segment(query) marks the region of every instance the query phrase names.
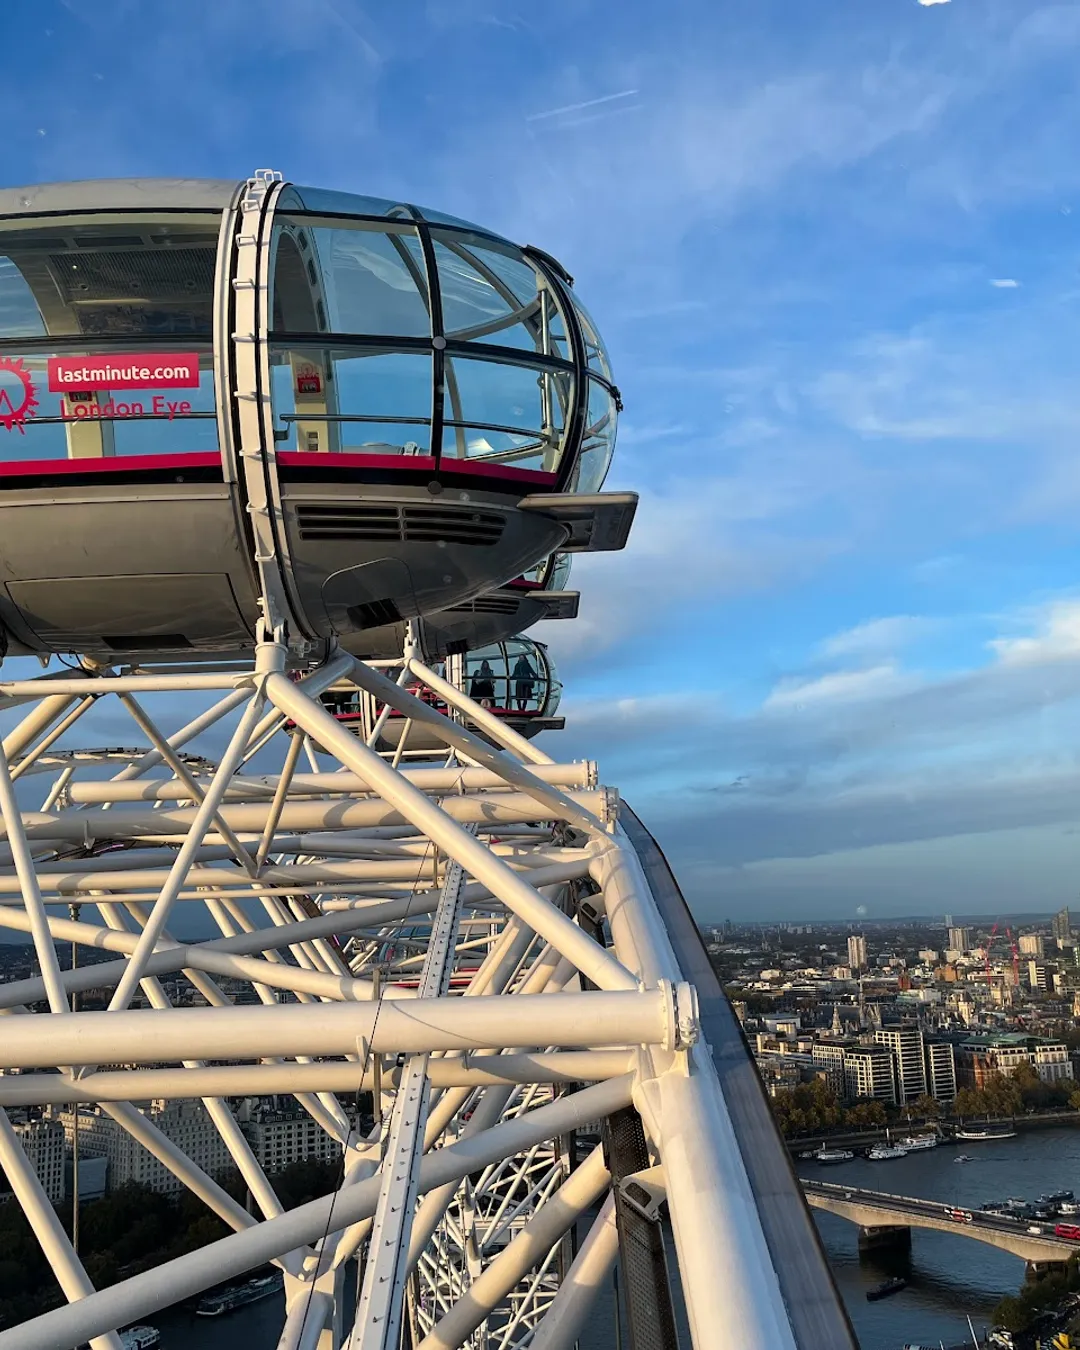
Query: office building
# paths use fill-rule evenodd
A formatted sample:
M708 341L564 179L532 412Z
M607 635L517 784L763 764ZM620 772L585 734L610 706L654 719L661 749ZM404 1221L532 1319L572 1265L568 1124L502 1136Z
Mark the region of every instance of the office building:
M49 1118L34 1118L12 1121L12 1127L34 1171L42 1185L49 1200L55 1204L61 1202L65 1195L65 1141L63 1128L59 1121Z
M1054 915L1052 922L1052 936L1059 941L1067 941L1071 936L1071 930L1070 913L1068 907L1064 907Z
M1018 947L1020 954L1040 958L1044 956L1044 938L1038 934L1022 934L1018 940Z
M109 1185L112 1190L132 1181L159 1192L174 1193L185 1189L184 1184L120 1124L99 1107L80 1107L79 1112L79 1146L81 1156L108 1159ZM179 1146L191 1161L212 1176L233 1167L233 1159L200 1100L157 1100L137 1107L148 1121ZM58 1117L69 1143L73 1135L75 1121L73 1109L66 1107L59 1110Z
M953 1045L947 1041L934 1041L926 1040L925 1046L926 1073L929 1093L937 1102L950 1103L955 1099L957 1088L955 1060Z
M893 1060L897 1103L902 1106L927 1093L927 1079L922 1032L916 1027L900 1026L890 1026L874 1031L874 1041L888 1048Z
M852 971L856 972L867 969L868 962L866 939L861 935L852 935L847 939L848 963Z
M272 1101L250 1099L242 1104L238 1112L241 1127L259 1164L268 1172L278 1171L294 1162L309 1159L320 1161L338 1161L342 1155L342 1146L322 1129L306 1112L292 1104L286 1107L278 1098Z
M971 948L971 932L969 928L960 926L949 926L947 947L965 955Z
M855 1045L846 1052L843 1064L846 1090L848 1097L874 1099L892 1104L896 1104L896 1093L893 1057L885 1045Z

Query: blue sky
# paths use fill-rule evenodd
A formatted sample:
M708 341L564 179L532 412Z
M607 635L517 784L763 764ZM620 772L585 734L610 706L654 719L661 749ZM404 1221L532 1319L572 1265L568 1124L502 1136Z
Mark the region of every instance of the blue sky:
M272 166L294 181L413 200L479 221L561 257L607 338L626 405L610 487L635 487L643 500L628 552L578 560L582 620L545 627L566 679L568 727L555 753L593 756L656 830L703 918L1047 909L1075 899L1080 868L1080 553L1079 548L1080 126L1080 6L1011 0L709 2L446 0L389 6L342 0L8 0L0 17L4 182L135 174L239 177Z

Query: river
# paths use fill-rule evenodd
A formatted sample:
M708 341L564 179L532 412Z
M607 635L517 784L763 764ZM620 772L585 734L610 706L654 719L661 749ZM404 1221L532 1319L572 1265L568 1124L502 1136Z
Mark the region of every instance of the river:
M951 1346L968 1341L967 1315L980 1331L989 1324L992 1309L1002 1294L1015 1291L1024 1279L1023 1261L987 1245L947 1233L914 1229L910 1258L901 1258L900 1267L858 1254L856 1226L834 1216L813 1212L862 1350L898 1350L906 1342ZM943 1146L894 1160L872 1163L861 1158L827 1168L802 1160L796 1166L807 1176L935 1200L968 1209L1010 1195L1034 1200L1040 1193L1072 1188L1080 1196L1080 1129L1035 1130L1004 1141ZM283 1295L278 1295L217 1319L197 1318L179 1308L146 1319L162 1330L162 1350L275 1350L283 1319ZM609 1295L582 1341L582 1350L616 1350ZM867 1303L866 1290L899 1270L911 1281L906 1289L882 1302ZM961 1165L953 1160L963 1151L975 1160Z

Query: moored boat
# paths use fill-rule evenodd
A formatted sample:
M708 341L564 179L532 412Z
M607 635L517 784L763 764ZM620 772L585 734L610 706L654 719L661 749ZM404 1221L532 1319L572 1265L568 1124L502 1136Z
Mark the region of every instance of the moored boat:
M280 1276L272 1274L251 1280L239 1286L233 1286L217 1293L204 1297L199 1303L196 1309L196 1315L211 1317L219 1316L278 1292L283 1287Z
M872 1161L896 1159L906 1156L907 1150L899 1145L889 1144L875 1144L866 1154L867 1159Z
M1008 1126L996 1129L995 1128L970 1126L956 1129L955 1138L959 1140L974 1141L988 1141L1009 1139L1016 1136L1016 1130Z
M907 1151L918 1151L936 1148L940 1142L938 1136L934 1134L923 1134L919 1135L901 1137L896 1143Z
M855 1157L852 1151L841 1149L829 1149L822 1147L811 1155L819 1164L829 1165L849 1161Z

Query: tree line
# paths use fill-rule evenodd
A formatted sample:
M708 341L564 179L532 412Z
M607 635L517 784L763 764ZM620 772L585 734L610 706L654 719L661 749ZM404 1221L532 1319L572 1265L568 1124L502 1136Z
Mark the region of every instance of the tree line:
M91 1282L99 1289L220 1239L233 1231L190 1192L166 1195L130 1181L96 1200L81 1203L79 1253ZM63 1296L19 1203L12 1197L0 1203L0 1329L8 1328L64 1302ZM341 1162L297 1161L273 1175L273 1186L284 1208L290 1209L334 1190L340 1182ZM215 1178L242 1205L248 1200L246 1187L239 1173L231 1170ZM70 1204L57 1207L69 1236L71 1229Z
M770 1102L781 1133L787 1137L883 1127L902 1119L937 1120L945 1113L942 1104L925 1094L901 1109L876 1100L863 1100L846 1105L823 1077L792 1088L778 1090ZM1051 1083L1043 1082L1031 1065L1020 1065L1012 1074L990 1073L981 1088L960 1088L950 1114L963 1118L1006 1118L1032 1111L1080 1109L1080 1089L1073 1078Z

